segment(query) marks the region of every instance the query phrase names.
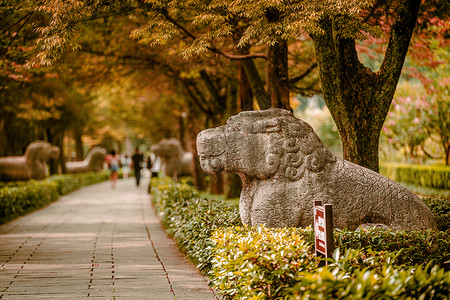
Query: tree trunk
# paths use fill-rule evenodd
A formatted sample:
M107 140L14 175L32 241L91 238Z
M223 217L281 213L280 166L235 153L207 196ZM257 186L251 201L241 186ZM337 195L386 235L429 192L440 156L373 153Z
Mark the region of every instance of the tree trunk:
M269 46L268 57L268 75L270 79L271 85L271 107L288 109L292 111L289 101L289 87L288 64L288 48L287 41L283 40L272 46Z
M240 111L239 107L238 86L239 83L238 78L234 77L236 78L230 78L227 80L226 95L227 102L226 109L227 107L225 117L229 116L234 115Z
M83 150L82 134L81 133L79 130L75 129L74 132L74 136L76 147L76 158L74 158L78 161L82 161L84 159Z
M242 188L242 181L239 175L232 173L227 173L225 177L226 184L225 195L226 199L238 198L240 195Z
M58 146L60 150L58 162L60 166L61 172L61 173L66 174L67 172L65 165L64 150L64 142L63 144L64 138L64 133L65 132L61 133L59 137L56 145ZM59 167L58 169L56 174L60 173L59 172Z
M355 40L340 38L334 31L339 24L330 19L323 19L320 25L325 34L321 35L312 35L320 74L324 99L337 126L343 143L343 154L345 159L378 172L379 168L379 160L378 153L380 133L394 95L416 20L421 0L404 0L399 10L397 18L392 27L390 40L379 72L375 73L361 64L357 56Z
M239 94L238 98L239 106L239 111L246 111L253 110L253 95L251 87L246 75L242 62L239 62L238 79L239 84L238 85Z
M214 194L219 195L224 194L224 179L222 174L210 174L211 180L211 193Z
M7 140L5 127L6 121L5 123L5 118L1 117L0 122L0 157L2 156L6 156Z
M187 129L190 146L190 149L193 155L193 176L194 186L201 191L206 190L206 186L204 173L201 167L197 151L196 138L199 131L197 127L197 122L195 119L191 110L189 110L187 117L189 122L187 122L189 131Z
M448 167L450 164L450 145L447 145L445 149L445 162Z
M271 99L264 87L264 84L252 59L246 59L241 62L245 71L246 76L251 87L252 92L259 106L262 110L270 108L271 104Z
M59 173L60 168L62 173L66 173L64 155L64 149L63 145L64 135L64 131L60 132L60 131L53 132L47 128L46 133L47 131L47 136L48 142L55 146L59 147L59 156L57 160L51 159L48 161L49 167L49 171L50 175L54 175Z

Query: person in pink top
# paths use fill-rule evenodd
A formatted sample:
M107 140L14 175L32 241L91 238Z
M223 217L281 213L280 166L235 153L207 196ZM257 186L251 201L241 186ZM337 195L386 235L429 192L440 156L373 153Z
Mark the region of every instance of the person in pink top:
M115 189L116 185L118 177L118 173L120 166L120 158L113 149L110 154L106 158L110 172L111 172L110 175L111 187Z

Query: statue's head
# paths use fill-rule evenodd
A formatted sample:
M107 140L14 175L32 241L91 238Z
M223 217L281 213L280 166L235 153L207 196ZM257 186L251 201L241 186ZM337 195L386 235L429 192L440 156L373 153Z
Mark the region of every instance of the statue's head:
M37 142L30 143L27 147L25 154L27 161L32 162L38 162L36 161L44 162L48 161L50 159L56 159L59 157L59 153L60 153L59 147L55 146L53 146L49 143L45 141L35 141Z
M183 149L180 141L174 138L169 138L171 139L164 139L160 140L157 144L153 145L152 145L150 150L156 155L162 158L168 159L176 157L178 158L182 156L183 152Z
M93 147L89 152L87 157L86 158L86 159L93 168L97 171L102 169L105 158L107 154L107 152L104 148L98 147Z
M197 138L197 145L201 166L206 172L213 173L233 172L254 178L265 179L275 176L284 177L294 181L300 179L306 171L318 172L324 169L326 164L335 162L336 158L323 144L310 125L303 121L294 117L292 113L283 109L272 108L267 110L242 112L229 118L226 125L202 131Z
M60 152L59 147L55 146L51 146L49 150L49 159L57 160L59 156Z

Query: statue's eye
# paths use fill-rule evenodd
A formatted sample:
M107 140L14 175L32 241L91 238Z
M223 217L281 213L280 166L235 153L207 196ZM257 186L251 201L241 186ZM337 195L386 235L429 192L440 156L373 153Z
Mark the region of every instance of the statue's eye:
M233 129L240 131L238 130L241 130L242 126L242 123L241 122L237 122L230 125L234 128Z

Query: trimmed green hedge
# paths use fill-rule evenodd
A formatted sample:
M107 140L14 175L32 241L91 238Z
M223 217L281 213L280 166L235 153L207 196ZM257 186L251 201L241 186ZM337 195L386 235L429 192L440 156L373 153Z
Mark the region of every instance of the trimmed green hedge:
M4 184L0 187L0 223L3 223L34 210L42 207L57 200L60 196L68 193L83 186L107 180L109 176L108 172L102 172L98 173L92 172L79 174L69 175L59 175L51 176L44 180L40 181L31 180L26 182L11 182Z
M426 166L409 164L391 163L382 163L380 166L380 174L381 174L398 182L408 183L426 187L448 190L450 187L450 167L446 166Z
M400 252L378 251L370 249L346 249L344 256L337 248L328 267L318 268L318 262L310 243L304 240L305 232L312 229L251 227L232 227L217 230L212 238L216 247L211 273L212 287L221 291L225 298L248 299L368 299L372 298L377 299L447 299L450 292L450 272L436 266L432 267L432 261L424 269L420 266L400 266L397 260L405 254Z
M329 298L344 299L357 299L385 295L385 299L445 299L449 292L450 268L450 231L423 231L417 232L405 231L399 232L376 229L357 231L335 230L334 235L336 246L340 249L335 252L334 262L328 268L318 268L318 261L314 254L313 242L314 238L312 228L286 228L270 229L262 227L253 227L249 228L240 226L239 215L236 207L224 204L222 200L200 197L195 189L185 184L174 184L168 179L152 179L153 204L168 231L175 239L187 256L197 263L200 270L210 276L212 281L211 285L222 293L225 298L251 299L325 299ZM447 203L431 199L426 201L436 216L448 213Z
M222 226L236 225L240 224L240 217L238 212L235 208L228 206L218 199L208 199L204 197L200 197L199 192L191 186L187 184L172 183L171 179L165 178L153 178L151 183L152 189L152 198L154 207L169 235L174 237L182 251L196 264L198 269L203 272L207 272L211 268L212 252L212 242L210 237L214 231Z
M450 200L442 199L426 198L422 198L422 202L423 200L430 208L434 216L439 230L444 231L449 230L450 228Z

